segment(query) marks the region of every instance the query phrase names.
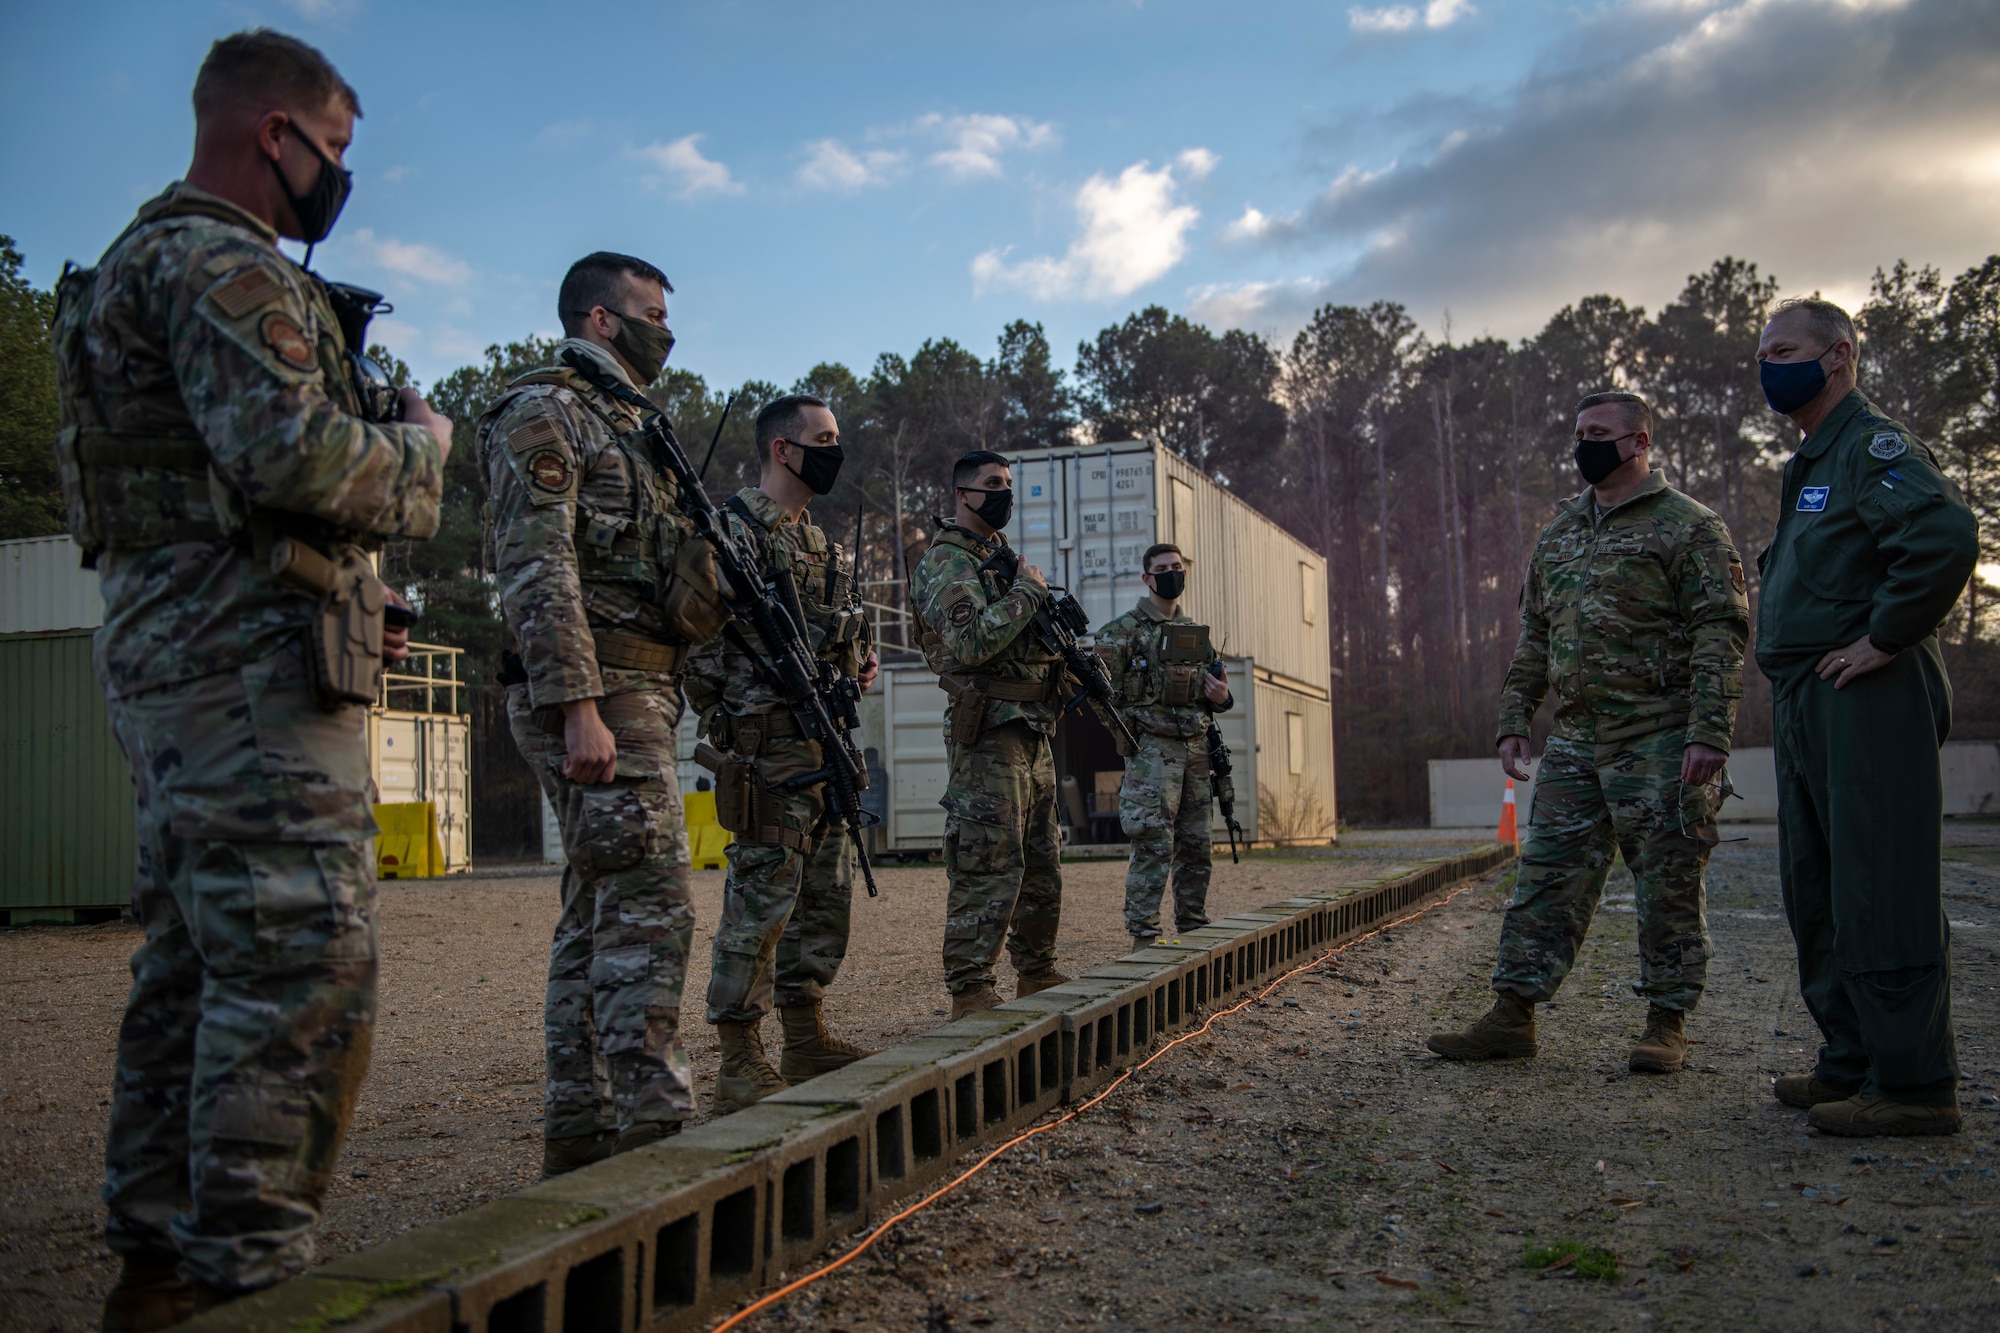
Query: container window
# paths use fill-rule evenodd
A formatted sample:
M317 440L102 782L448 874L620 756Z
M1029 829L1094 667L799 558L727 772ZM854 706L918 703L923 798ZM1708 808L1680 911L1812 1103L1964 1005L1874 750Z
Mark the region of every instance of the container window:
M1181 547L1183 555L1191 559L1193 555L1192 546L1195 524L1194 513L1195 507L1193 487L1187 482L1174 477L1171 481L1171 519L1173 526L1171 540Z
M1313 567L1310 563L1302 561L1298 563L1300 575L1301 597L1301 612L1304 625L1315 626L1318 599Z
M1306 760L1306 738L1303 713L1287 712L1285 716L1286 721L1288 773L1298 775L1304 772Z

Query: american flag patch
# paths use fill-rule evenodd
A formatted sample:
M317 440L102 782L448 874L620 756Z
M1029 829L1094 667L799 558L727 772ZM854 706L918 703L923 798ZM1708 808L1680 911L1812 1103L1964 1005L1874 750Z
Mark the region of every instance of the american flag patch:
M228 318L239 319L279 295L283 290L282 286L265 268L253 267L217 288L213 294L214 302Z
M508 434L509 448L518 453L540 446L555 443L561 438L555 422L549 417L538 413L522 423Z

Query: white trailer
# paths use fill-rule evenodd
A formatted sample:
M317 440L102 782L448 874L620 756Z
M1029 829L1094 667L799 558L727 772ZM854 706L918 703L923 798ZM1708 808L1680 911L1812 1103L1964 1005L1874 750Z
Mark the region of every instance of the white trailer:
M1132 608L1144 592L1139 560L1147 547L1161 540L1179 544L1192 571L1183 606L1190 617L1209 626L1229 669L1236 707L1218 718L1234 761L1238 821L1253 841L1298 845L1332 841L1336 826L1324 559L1246 502L1155 441L1134 442L1030 451L1015 457L1016 516L1007 531L1026 560L1075 594L1094 627ZM941 844L944 816L939 804L946 778L942 690L920 661L889 664L863 712L863 743L875 753L884 823L878 845L885 851L927 850ZM1063 821L1076 841L1120 842L1113 800L1101 796L1122 768L1109 733L1086 709L1059 724L1056 743ZM1212 812L1218 837L1224 836L1219 812Z

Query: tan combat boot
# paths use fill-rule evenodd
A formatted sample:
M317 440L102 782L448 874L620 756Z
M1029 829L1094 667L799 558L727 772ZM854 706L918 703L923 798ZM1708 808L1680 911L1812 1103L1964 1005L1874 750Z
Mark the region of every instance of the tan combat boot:
M1956 1105L1934 1107L1903 1104L1872 1094L1856 1093L1845 1099L1819 1103L1808 1112L1808 1123L1822 1133L1852 1137L1942 1135L1958 1133L1963 1129L1962 1114Z
M1153 946L1159 938L1155 936L1132 935L1130 952L1136 953Z
M1688 1043L1684 1033L1684 1012L1651 1004L1645 1029L1639 1041L1631 1051L1628 1062L1630 1072L1667 1073L1681 1071L1685 1066Z
M723 1056L718 1076L715 1104L717 1112L726 1113L744 1109L789 1085L769 1061L763 1043L759 1021L748 1023L722 1023L717 1025Z
M124 1258L119 1279L107 1297L102 1312L103 1333L148 1333L168 1329L191 1319L195 1312L195 1286L178 1275L176 1260L142 1258L128 1255Z
M1030 972L1017 975L1016 999L1022 998L1067 982L1072 978L1058 970L1052 965Z
M820 1001L815 1001L784 1005L778 1009L784 1032L784 1047L779 1068L782 1077L794 1085L876 1053L830 1034L826 1029Z
M1511 992L1496 992L1496 1000L1491 1010L1465 1031L1433 1034L1426 1043L1430 1050L1447 1058L1459 1060L1526 1058L1535 1056L1538 1050L1532 1002Z
M616 1150L617 1131L608 1130L580 1135L545 1139L542 1178L546 1180L609 1158Z
M970 1014L993 1009L1001 1003L993 982L974 982L952 995L951 1020L955 1021Z
M679 1133L684 1126L680 1121L636 1123L619 1132L615 1137L612 1155L622 1154L648 1145Z
M1784 1075L1773 1082L1773 1094L1781 1102L1789 1106L1808 1110L1821 1103L1845 1100L1853 1095L1858 1089L1840 1087L1822 1082L1811 1074Z

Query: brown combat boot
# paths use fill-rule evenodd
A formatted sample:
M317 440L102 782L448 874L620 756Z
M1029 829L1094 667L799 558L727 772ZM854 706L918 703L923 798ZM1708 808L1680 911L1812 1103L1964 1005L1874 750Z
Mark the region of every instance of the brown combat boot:
M1136 953L1153 946L1158 940L1158 936L1149 936L1134 935L1130 936L1131 944L1130 952Z
M1845 1099L1819 1103L1808 1112L1808 1123L1822 1133L1850 1137L1947 1135L1961 1132L1963 1125L1962 1114L1956 1105L1934 1107L1903 1104L1872 1094L1856 1093Z
M724 1057L718 1074L715 1107L720 1114L741 1110L790 1085L769 1062L763 1043L760 1021L747 1023L723 1023L716 1025Z
M1853 1095L1858 1089L1840 1087L1819 1081L1813 1074L1784 1075L1773 1082L1773 1095L1781 1102L1789 1106L1808 1110L1821 1103L1845 1100Z
M124 1256L120 1277L106 1299L102 1313L103 1333L147 1333L168 1329L191 1319L195 1312L195 1286L178 1275L177 1260Z
M1034 971L1017 975L1016 999L1022 998L1067 982L1072 979L1051 965Z
M779 1068L782 1077L794 1085L839 1068L875 1053L827 1032L820 1001L815 1001L779 1006L779 1012L784 1032L784 1047Z
M1496 1000L1491 1010L1465 1031L1433 1034L1427 1041L1428 1048L1439 1055L1456 1060L1527 1058L1535 1056L1538 1050L1532 1002L1512 992L1496 992Z
M616 1151L617 1131L601 1131L580 1135L545 1139L542 1172L542 1178L546 1180L609 1158Z
M953 993L950 1020L955 1021L970 1014L993 1009L1001 1003L993 982L973 982L962 990Z
M1688 1043L1684 1033L1684 1012L1651 1004L1644 1033L1631 1052L1628 1061L1628 1068L1631 1072L1668 1073L1680 1071L1685 1068Z

